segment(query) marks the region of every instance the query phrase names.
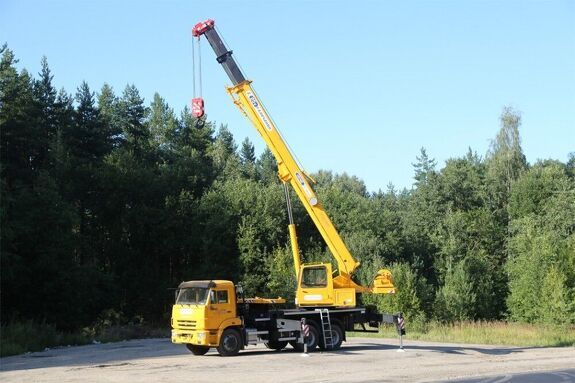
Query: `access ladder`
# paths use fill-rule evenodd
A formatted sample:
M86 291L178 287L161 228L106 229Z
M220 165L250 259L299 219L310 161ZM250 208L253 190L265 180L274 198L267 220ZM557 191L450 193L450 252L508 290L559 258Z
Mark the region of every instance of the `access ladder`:
M323 308L315 310L319 312L321 321L323 337L324 345L325 349L333 349L333 342L331 322L329 313L329 309Z

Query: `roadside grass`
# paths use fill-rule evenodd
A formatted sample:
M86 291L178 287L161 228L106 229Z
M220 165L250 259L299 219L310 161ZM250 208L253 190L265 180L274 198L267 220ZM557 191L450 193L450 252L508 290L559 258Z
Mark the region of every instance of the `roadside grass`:
M406 325L406 334L403 339L451 343L483 344L498 345L544 347L556 347L575 346L575 326L558 326L527 324L497 321L490 322L461 322L450 324L446 324L438 322L416 323L412 326ZM386 337L398 337L394 326L383 326L379 333L350 333L349 336Z
M169 337L169 330L157 328L140 324L127 324L121 325L117 324L95 328L86 328L79 332L69 333L58 330L54 325L29 321L4 323L0 329L0 357L22 354L28 352L42 351L48 348L63 347L77 345L114 342L131 339Z
M89 344L92 341L82 334L73 334L67 333L57 330L55 326L43 323L39 324L31 321L26 321L22 322L13 322L1 326L0 335L0 357L21 354L27 352L41 351L47 348L58 346Z

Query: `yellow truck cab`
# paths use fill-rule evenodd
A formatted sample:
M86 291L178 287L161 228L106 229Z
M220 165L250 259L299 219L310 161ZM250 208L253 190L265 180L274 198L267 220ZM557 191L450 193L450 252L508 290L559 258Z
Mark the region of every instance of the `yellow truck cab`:
M189 350L196 355L203 355L212 347L220 347L223 332L227 329L233 329L241 324L241 320L237 318L235 288L232 282L221 280L211 281L205 280L184 282L180 284L176 292L176 301L172 309L172 342L186 344ZM237 348L234 342L241 343L240 334L229 331L223 346L223 353L227 351L225 346Z
M286 302L281 298L272 299L264 298L245 298L240 287L236 288L231 281L221 280L202 280L182 282L176 291L176 300L172 310L172 330L171 339L173 343L186 345L189 350L195 355L205 355L213 346L223 356L235 355L247 345L263 343L269 348L278 350L284 348L290 341L295 348L298 341L303 344L300 319L289 319L284 317L287 310L278 309L277 306Z

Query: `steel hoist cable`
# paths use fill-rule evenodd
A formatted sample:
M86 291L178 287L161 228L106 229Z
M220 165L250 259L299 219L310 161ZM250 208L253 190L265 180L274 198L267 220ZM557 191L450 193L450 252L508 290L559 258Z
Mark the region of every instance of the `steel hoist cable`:
M195 125L198 128L202 128L205 123L205 119L203 117L205 113L204 108L204 102L202 96L203 91L202 78L201 55L201 42L200 36L197 36L197 66L196 63L196 49L192 38L192 68L193 72L192 76L193 80L193 97L191 105L192 109L192 116L196 118Z
M193 92L193 96L195 99L196 95L196 65L195 54L194 37L192 37L191 45L192 57L192 72Z

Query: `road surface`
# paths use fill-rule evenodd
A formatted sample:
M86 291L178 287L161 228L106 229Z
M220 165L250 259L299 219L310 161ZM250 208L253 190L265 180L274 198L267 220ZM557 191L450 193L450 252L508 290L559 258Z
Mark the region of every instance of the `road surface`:
M204 356L193 356L184 346L171 344L169 339L156 339L136 340L114 343L61 348L0 359L0 381L4 383L15 382L31 383L104 382L192 382L196 383L239 382L291 383L296 382L356 382L360 383L401 382L435 382L451 380L488 381L502 381L495 377L510 377L516 374L552 372L557 376L570 376L575 365L575 347L553 348L495 346L432 343L416 341L404 341L405 352L398 352L398 341L394 339L350 338L339 351L310 353L307 358L289 348L280 352L269 351L262 346L251 346L235 357L221 357L213 350Z

